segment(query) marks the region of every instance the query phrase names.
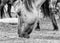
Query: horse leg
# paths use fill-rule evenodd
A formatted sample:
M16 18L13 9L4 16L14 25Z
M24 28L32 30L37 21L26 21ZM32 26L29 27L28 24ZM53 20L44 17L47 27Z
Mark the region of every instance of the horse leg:
M34 25L34 21L33 23L27 24L27 26L25 28L24 32L25 32L24 36L25 38L29 38L31 36L29 36L32 31L33 31Z
M4 6L2 6L0 10L0 14L1 13L0 15L2 19L3 18L4 12Z
M36 23L37 25L35 29L35 30L40 31L40 26L39 22Z
M19 16L18 27L18 36L20 37L24 37L24 34L27 34L23 31L27 28L25 28L26 24L24 23L22 18L20 17Z
M0 20L1 18L1 9L0 11Z
M54 29L54 30L58 30L58 28L56 20L54 15L52 14L50 18L51 18Z
M20 34L22 33L21 30L23 23L23 21L21 17L18 17L18 33L19 37L24 37Z
M18 26L18 33L19 37L29 38L29 35L32 31L34 23L29 24L27 23L23 23L21 19L20 20Z
M10 17L12 17L11 14L11 4L8 4L8 13Z
M28 23L27 26L25 23L26 26L24 28L24 26L18 29L19 38L20 37L29 38L29 35L32 31L32 25L31 27Z
M29 36L27 32L31 32L28 30L31 30L29 26L26 25L26 27L23 26L18 29L19 38L20 37L29 38Z

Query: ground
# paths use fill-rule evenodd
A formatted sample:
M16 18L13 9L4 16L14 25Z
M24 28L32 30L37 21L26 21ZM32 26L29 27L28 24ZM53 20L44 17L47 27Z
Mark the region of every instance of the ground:
M28 39L24 38L19 38L17 32L17 26L19 25L13 25L6 23L2 23L1 21L0 26L0 43L59 43L60 41L59 42L60 38L60 26L59 28L60 24L60 20L57 20L58 25L59 29L59 31L53 31L53 27L51 21L47 18L46 20L42 20L41 18L40 24L41 30L39 31L33 31L30 35L31 38Z

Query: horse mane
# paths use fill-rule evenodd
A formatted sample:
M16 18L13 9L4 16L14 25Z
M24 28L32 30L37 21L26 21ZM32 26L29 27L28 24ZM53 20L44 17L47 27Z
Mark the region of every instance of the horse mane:
M31 9L33 9L32 3L35 1L31 0L25 0L24 3L25 7L27 11L31 12Z
M49 16L50 14L49 3L49 1L47 0L42 4L41 9L42 7L42 12L43 12L45 17Z

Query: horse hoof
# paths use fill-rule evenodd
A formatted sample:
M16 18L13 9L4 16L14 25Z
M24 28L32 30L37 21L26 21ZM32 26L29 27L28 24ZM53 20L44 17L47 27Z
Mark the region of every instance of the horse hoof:
M58 31L58 29L54 29L53 31Z
M18 37L25 38L29 38L31 37L27 34L21 34L23 35L18 35Z
M17 36L23 38L23 35L19 35Z
M26 38L30 38L30 36L26 33L22 35L24 36L22 37Z
M30 36L24 36L24 38L30 38Z

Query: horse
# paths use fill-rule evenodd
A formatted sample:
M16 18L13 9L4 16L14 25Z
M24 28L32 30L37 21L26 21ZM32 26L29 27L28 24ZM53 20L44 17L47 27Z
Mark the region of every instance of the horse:
M57 22L54 15L55 15L54 12L53 13L52 6L50 6L51 3L50 4L51 0L42 0L42 1L41 0L25 0L22 2L23 3L22 5L21 8L20 8L17 10L18 12L17 12L20 16L19 16L19 23L18 23L18 35L19 37L29 38L30 36L29 36L33 29L34 29L34 25L35 25L35 23L38 18L39 15L38 14L41 14L41 10L40 13L38 11L40 10L41 6L43 10L44 16L46 16L46 17L48 16L51 19L52 25L53 25L54 29L53 29L54 32L55 30L58 31L58 25L57 25ZM22 7L22 6L24 6ZM20 10L19 9L20 9ZM19 11L18 10L19 10Z
M1 18L3 18L4 12L4 7L7 3L8 7L8 11L7 11L10 17L11 17L11 7L14 3L16 0L0 0L1 4L0 2L0 14Z
M18 33L19 37L29 37L28 34L30 34L32 32L32 28L34 28L34 24L36 20L37 14L37 12L35 8L33 8L34 4L32 7L32 2L35 2L32 0L27 0L29 1L25 0L21 3L23 3L21 7L21 9L20 6L18 10L17 11L20 9L20 10L18 13L20 15L19 19L18 28ZM28 4L29 4L29 5L28 6ZM15 7L15 9L16 9L16 8ZM32 11L32 9L33 9L33 10ZM27 14L26 15L26 13L27 13ZM33 18L33 16L34 16L34 17ZM31 21L32 21L32 22L31 23Z
M54 6L52 5L52 6L51 5L53 3L51 0L49 1L47 0L45 2L42 6L44 12L43 12L45 16L49 17L51 19L54 28L54 30L58 30L58 26L57 26L57 23L55 18L55 14L56 12L55 12L55 3ZM53 6L53 7L52 6Z

